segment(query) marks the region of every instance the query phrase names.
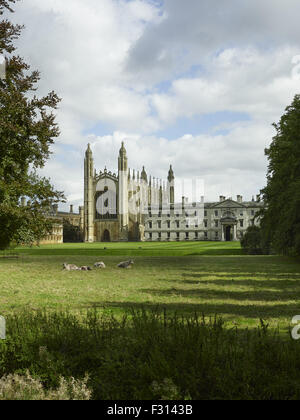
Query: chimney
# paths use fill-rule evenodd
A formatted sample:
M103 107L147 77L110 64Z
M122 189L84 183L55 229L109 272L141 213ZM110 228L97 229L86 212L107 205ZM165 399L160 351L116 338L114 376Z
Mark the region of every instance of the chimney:
M237 201L238 203L242 203L243 201L243 197L240 195L237 196Z
M220 196L220 202L221 202L225 201L225 197L224 196Z
M73 205L70 205L70 213L73 213Z

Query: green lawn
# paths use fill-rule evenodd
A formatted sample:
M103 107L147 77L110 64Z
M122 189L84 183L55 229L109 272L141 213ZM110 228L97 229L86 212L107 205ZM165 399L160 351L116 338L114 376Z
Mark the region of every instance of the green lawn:
M45 245L45 246L29 248L22 247L17 249L17 252L28 255L71 255L103 256L170 256L205 255L241 255L242 251L239 242L153 242L148 242L144 243L138 242L125 242L123 243L96 243L88 244L84 243L80 244Z
M17 250L21 255L18 259L0 258L0 313L3 315L28 308L34 311L40 308L57 309L67 308L74 312L94 307L108 309L119 315L129 308L144 307L148 308L159 307L182 313L203 313L207 316L222 315L231 325L244 326L256 326L261 318L267 321L273 327L278 325L283 329L288 327L293 316L300 314L300 262L296 259L273 256L250 256L238 255L241 251L238 243L198 243L189 243L66 244L59 246L44 246L40 248L21 248ZM62 262L74 263L78 265L91 265L98 260L106 262L107 269L89 272L62 272ZM118 262L134 256L135 264L132 270L121 270L116 267Z

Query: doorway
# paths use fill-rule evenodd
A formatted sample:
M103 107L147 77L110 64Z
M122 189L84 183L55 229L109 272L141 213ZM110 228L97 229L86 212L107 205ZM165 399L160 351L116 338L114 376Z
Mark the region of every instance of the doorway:
M233 227L229 226L226 226L226 232L225 230L226 236L226 241L229 242L232 240L231 237L231 228Z
M105 230L103 234L103 237L102 242L109 242L111 241L110 236L110 232L107 230Z

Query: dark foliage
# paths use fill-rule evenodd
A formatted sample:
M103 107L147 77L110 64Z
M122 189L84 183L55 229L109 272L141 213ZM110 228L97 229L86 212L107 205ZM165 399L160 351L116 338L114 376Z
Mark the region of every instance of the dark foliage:
M266 188L262 191L265 207L262 213L262 218L261 225L263 229L263 235L265 243L274 248L276 252L289 255L300 255L300 95L296 95L291 105L287 107L285 113L278 124L273 124L277 132L270 146L266 151L269 162L267 178L268 182Z
M59 99L55 93L51 92L47 96L40 98L34 94L40 76L38 71L29 72L30 68L21 57L13 55L15 51L14 42L20 35L22 27L18 25L14 25L7 20L1 20L0 25L0 53L6 57L6 77L0 80L0 221L0 249L6 249L12 241L31 243L40 239L51 229L44 215L51 204L60 201L63 197L62 193L55 191L48 180L37 175L37 170L43 167L50 154L50 147L59 133L52 110L56 110ZM0 5L0 15L7 11L12 12L10 5L15 0L5 1L1 0ZM19 199L24 195L27 199L27 205L22 207Z
M132 310L119 321L108 313L100 314L93 310L80 318L66 313L24 313L7 318L7 341L0 341L0 376L15 372L24 373L28 369L31 374L41 379L46 388L58 387L59 376L83 378L87 372L90 378L88 386L93 389L93 398L101 400L186 399L200 400L211 399L256 399L267 400L300 398L300 372L299 343L289 337L282 337L276 332L270 332L262 320L260 328L252 330L227 330L220 319L205 320L197 315L186 317L171 315L159 310L149 312Z

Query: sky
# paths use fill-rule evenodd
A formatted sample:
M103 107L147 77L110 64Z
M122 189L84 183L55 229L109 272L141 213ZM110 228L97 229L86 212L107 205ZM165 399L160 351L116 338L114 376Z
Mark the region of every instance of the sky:
M106 168L115 172L121 141L125 142L130 167L140 171L144 165L148 174L165 180L171 163L177 180L204 179L206 201L217 201L220 195L235 198L239 194L249 201L265 186L268 163L264 153L276 132L272 124L278 121L299 90L300 78L300 2L296 0L194 0L23 0L15 5L15 13L8 18L26 26L17 42L18 52L32 68L41 71L38 94L43 95L53 90L62 98L56 117L61 133L51 150L52 154L41 174L50 178L56 189L64 191L68 202L76 207L83 204L83 160L87 144L91 143L97 172Z

